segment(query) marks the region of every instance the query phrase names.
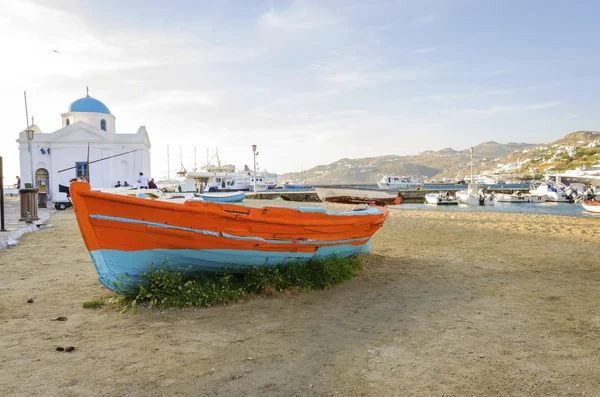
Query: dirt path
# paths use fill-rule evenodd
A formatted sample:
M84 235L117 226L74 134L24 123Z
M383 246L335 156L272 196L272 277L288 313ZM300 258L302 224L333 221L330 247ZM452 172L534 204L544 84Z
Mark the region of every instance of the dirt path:
M24 236L19 246L0 253L0 394L7 396L373 396L509 396L600 396L600 219L484 213L454 213L396 210L374 239L371 254L365 256L366 267L358 279L329 290L307 294L261 298L224 307L186 311L135 311L122 314L112 305L96 310L81 308L83 301L111 294L96 281L96 275L70 210L52 217L53 229ZM56 346L76 346L72 353L55 351ZM68 322L50 321L56 316L67 316Z

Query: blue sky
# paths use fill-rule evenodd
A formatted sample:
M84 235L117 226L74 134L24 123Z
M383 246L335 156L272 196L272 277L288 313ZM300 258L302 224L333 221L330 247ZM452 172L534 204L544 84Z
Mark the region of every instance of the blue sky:
M0 78L1 104L5 118L0 149L9 176L19 172L15 138L24 127L22 92L27 89L31 112L42 131L51 132L60 127L60 115L72 101L85 94L85 86L117 116L117 131L134 133L139 125L146 125L151 138L153 175L159 178L166 174L166 146L170 144L172 160L183 146L185 166L193 165L193 147L197 148L199 164L206 158L206 150L218 147L223 161L241 166L252 162L251 144L259 145L259 167L281 173L328 163L344 157L364 157L391 154L403 155L450 147L460 150L485 141L547 143L576 130L597 130L599 122L600 29L596 19L600 12L600 3L592 1L415 1L393 0L369 1L157 1L1 1L0 6L0 42L7 60Z

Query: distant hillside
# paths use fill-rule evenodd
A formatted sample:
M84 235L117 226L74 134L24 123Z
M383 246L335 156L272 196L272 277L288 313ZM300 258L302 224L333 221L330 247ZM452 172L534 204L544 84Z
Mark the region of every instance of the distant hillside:
M446 176L453 178L463 178L467 169L470 165L470 153L469 149L458 151L451 148L447 148L439 151L426 151L416 155L401 156L391 155L376 157L353 159L344 158L330 164L317 166L306 171L279 175L279 182L294 179L302 179L304 175L311 184L342 184L346 183L375 184L384 175L394 175L413 176L421 178L433 178ZM488 142L475 147L474 163L478 163L500 157L515 150L515 148L522 149L536 146L529 144L517 144L513 143L505 145L493 142Z
M550 146L555 145L576 145L579 143L590 142L595 140L600 139L600 132L592 131L577 131L566 135L565 137L551 143Z
M452 148L446 148L439 151L428 150L418 154L405 156L389 155L377 157L351 159L345 158L327 165L320 165L305 171L279 175L279 181L305 178L310 184L373 184L384 175L394 175L411 176L429 180L454 179L462 179L470 173L471 156L469 147L458 151ZM557 170L571 168L600 161L600 133L588 131L576 131L554 142L546 145L511 142L504 144L492 141L484 142L474 147L473 163L475 174L521 174L545 172L548 168ZM598 142L598 148L588 147Z

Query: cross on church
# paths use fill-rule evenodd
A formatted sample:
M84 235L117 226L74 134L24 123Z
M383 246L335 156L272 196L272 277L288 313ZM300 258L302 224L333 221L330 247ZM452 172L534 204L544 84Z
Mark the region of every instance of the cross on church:
M90 87L86 86L86 97L89 97L89 88Z
M32 115L31 120L31 125L34 125L34 118Z

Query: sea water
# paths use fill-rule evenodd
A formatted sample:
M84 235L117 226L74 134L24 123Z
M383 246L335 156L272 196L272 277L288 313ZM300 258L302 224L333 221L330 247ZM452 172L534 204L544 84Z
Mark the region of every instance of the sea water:
M515 213L549 215L580 217L592 217L600 219L600 215L589 212L584 209L581 204L573 203L543 202L545 203L495 203L495 205L467 205L463 204L455 205L435 205L411 203L405 203L398 205L394 205L386 207L392 210L424 210L454 212L484 212Z

